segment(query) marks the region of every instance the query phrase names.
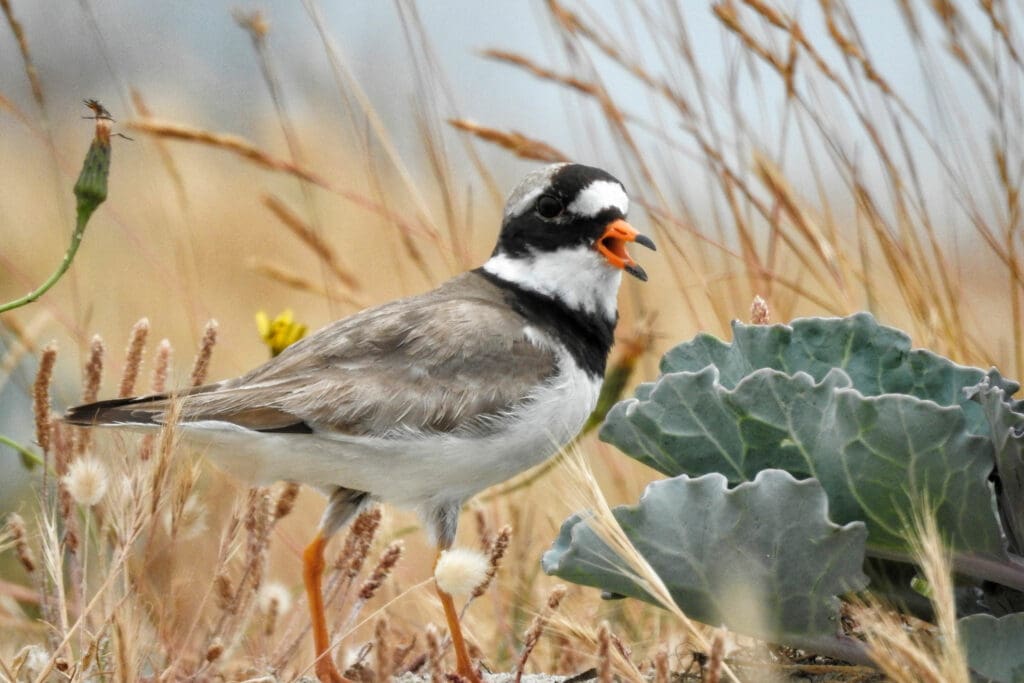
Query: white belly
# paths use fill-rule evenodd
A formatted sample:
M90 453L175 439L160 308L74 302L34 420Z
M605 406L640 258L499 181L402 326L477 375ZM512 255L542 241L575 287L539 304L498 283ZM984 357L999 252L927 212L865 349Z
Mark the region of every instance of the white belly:
M339 486L368 492L380 500L405 507L422 508L460 502L547 459L577 434L596 404L601 384L579 369L567 353L559 359L560 374L536 391L531 401L515 415L501 418L501 427L488 435L412 434L384 439L318 433L301 435L259 433L221 422L198 422L180 426L182 437L208 454L212 461L238 477L261 484L281 480L298 481L324 490Z

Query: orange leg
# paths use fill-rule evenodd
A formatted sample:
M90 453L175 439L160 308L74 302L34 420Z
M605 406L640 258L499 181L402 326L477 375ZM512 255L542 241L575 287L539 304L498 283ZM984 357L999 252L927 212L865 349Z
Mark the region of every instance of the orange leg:
M472 665L461 629L459 618L451 595L434 584L443 607L457 661L457 671L460 676L466 679L471 683L482 683L480 679ZM435 568L441 552L444 549L439 549L438 555L435 561Z
M320 683L353 683L340 674L334 664L330 652L330 642L323 600L321 582L325 564L324 552L328 539L320 531L303 552L303 575L310 612L316 655L315 670Z

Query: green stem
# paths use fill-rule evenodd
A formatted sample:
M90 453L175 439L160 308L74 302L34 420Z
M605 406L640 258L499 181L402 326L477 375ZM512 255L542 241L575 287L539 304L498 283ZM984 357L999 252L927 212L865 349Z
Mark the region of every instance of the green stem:
M79 248L89 219L97 207L105 201L107 194L107 183L111 158L110 135L110 123L108 119L97 118L95 137L86 155L82 169L73 190L77 203L76 225L71 238L71 243L60 265L54 273L37 289L22 297L0 305L0 313L24 306L37 300L58 282L69 268Z
M17 451L26 463L31 463L32 466L43 466L44 462L40 456L20 444L5 436L0 433L0 445L5 445Z
M0 314L5 312L26 305L35 301L48 291L68 270L78 249L85 231L85 227L88 217L83 221L80 215L73 233L71 243L60 265L54 273L41 285L37 289L22 297L0 305Z

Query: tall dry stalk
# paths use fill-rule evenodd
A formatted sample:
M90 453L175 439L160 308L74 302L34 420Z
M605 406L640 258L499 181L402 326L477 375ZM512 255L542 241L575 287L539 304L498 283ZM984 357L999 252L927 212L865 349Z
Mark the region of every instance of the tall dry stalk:
M903 616L886 605L870 599L853 606L852 615L862 628L873 660L891 679L900 683L923 681L930 683L967 683L972 680L963 644L958 631L951 553L943 540L934 515L925 505L912 516L912 550L923 577L935 615L935 627L918 622L911 627Z

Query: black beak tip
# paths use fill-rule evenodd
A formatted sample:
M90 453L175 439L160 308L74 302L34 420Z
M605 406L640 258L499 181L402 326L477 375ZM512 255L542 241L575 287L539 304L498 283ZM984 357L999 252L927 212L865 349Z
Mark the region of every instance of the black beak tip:
M657 249L655 244L651 238L647 236L642 234L638 234L635 238L634 242L654 251L658 250Z
M623 268L626 272L640 280L645 282L648 280L648 276L642 267L634 263L632 264L628 264Z

